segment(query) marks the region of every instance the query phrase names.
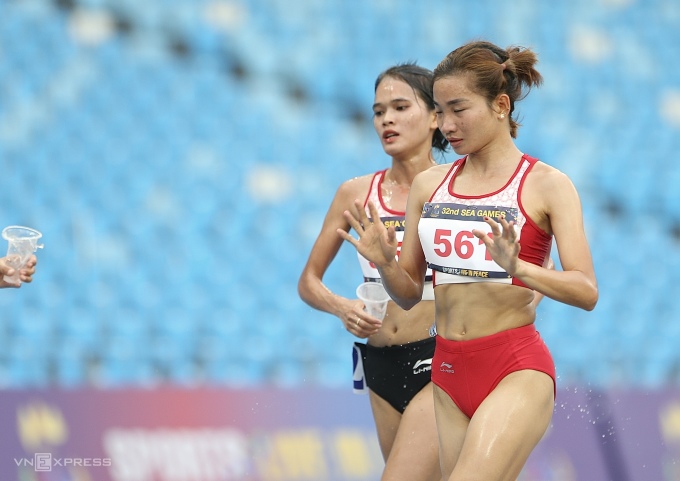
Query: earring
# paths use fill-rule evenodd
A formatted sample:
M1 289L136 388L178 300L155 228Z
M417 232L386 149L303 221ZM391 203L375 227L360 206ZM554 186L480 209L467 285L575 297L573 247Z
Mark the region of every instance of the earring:
M505 118L505 113L501 113L500 118L503 119Z

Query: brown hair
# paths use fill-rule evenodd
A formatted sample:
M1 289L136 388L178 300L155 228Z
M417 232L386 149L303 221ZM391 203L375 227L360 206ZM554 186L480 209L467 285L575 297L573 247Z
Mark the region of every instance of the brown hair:
M512 116L516 102L524 98L533 86L539 87L543 80L542 76L534 67L538 60L536 54L530 50L522 47L512 46L504 49L485 41L475 41L460 47L448 54L435 68L433 81L459 74L466 74L470 75L472 89L486 98L489 105L501 94L506 93L510 100L510 132L512 137L516 138L517 130L520 125Z

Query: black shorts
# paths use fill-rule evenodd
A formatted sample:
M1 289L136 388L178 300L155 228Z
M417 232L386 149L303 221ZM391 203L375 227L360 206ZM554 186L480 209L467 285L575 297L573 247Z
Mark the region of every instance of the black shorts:
M403 413L412 398L431 381L431 365L436 343L435 338L430 337L422 340L402 345L375 347L359 342L353 343L360 352L363 363L363 374L368 388L395 408L398 412Z

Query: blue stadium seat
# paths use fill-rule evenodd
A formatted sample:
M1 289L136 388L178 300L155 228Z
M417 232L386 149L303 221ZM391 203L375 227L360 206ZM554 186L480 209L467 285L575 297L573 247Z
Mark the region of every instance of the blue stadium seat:
M49 361L44 345L35 344L31 339L21 338L23 339L14 339L6 346L7 350L6 357L7 361L6 368L6 377L10 387L19 388L44 388L48 386L50 382Z
M109 338L101 353L98 366L93 375L93 384L106 388L112 388L154 385L160 381L161 376L152 363L148 345L138 339L115 336Z
M538 49L545 85L519 105L521 148L570 174L579 188L601 292L598 308L591 314L546 299L539 309L538 327L553 352L564 382L656 387L677 381L678 359L672 350L680 334L672 322L680 312L665 287L680 282L680 244L677 240L680 170L674 161L678 146L677 125L660 114L665 94L679 90L680 69L669 69L680 53L680 12L673 3L633 2L615 9L604 4L519 2L513 5L514 21L509 23L493 2L438 1L426 9L416 2L398 0L387 10L377 3L271 1L266 9L247 2L233 6L234 17L221 28L204 18L206 2L77 0L78 7L107 10L127 18L133 28L96 45L83 45L69 32L69 14L48 2L3 2L0 26L0 155L8 180L0 195L6 206L5 222L35 225L43 231L46 248L40 252L39 281L18 291L0 292L0 382L16 387L43 386L55 381L65 386L102 385L109 387L198 382L233 386L322 384L345 385L352 337L330 316L310 308L298 298L295 285L334 193L343 180L377 170L388 163L370 123L374 79L381 70L398 61L415 60L430 68L455 46L471 38L487 37L500 43L523 43ZM259 165L277 167L291 182L291 191L272 203L249 192L250 176ZM352 296L360 275L351 247L344 245L323 281L338 294ZM597 60L574 48L582 25L592 25L616 47ZM464 19L457 30L445 29L451 19ZM188 51L182 56L177 39L187 42ZM632 115L626 98L638 102ZM358 111L368 122L353 120Z
M90 382L90 377L89 372L91 367L90 362L94 357L94 353L90 350L88 345L84 345L80 339L65 339L58 343L57 348L53 349L54 353L53 361L55 373L55 380L58 385L67 388L83 388L88 386Z
M103 341L105 335L102 323L99 319L90 317L88 311L83 310L75 312L71 315L64 318L61 322L59 336L67 342L68 342L72 349L77 348L88 353L93 353L97 352ZM60 350L66 350L63 346Z

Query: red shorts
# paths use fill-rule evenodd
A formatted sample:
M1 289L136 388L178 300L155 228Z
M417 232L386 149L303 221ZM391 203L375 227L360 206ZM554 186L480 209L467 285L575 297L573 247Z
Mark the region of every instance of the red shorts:
M544 372L552 378L555 386L555 366L551 354L533 324L504 331L481 338L465 341L448 340L438 335L436 339L436 347L432 362L431 378L433 383L446 392L466 416L471 417L482 402L506 375L516 371L528 369Z

